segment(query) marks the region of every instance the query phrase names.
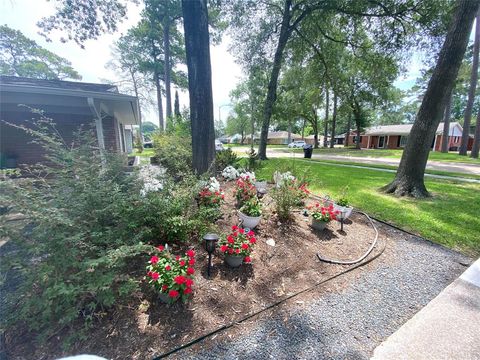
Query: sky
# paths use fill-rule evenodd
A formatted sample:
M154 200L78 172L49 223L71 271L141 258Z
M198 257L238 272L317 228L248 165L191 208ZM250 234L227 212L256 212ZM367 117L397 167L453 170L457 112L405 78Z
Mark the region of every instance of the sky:
M105 65L110 59L111 45L123 33L139 21L141 8L130 2L128 9L127 18L119 27L119 31L114 34L105 34L95 40L90 40L85 43L85 49L81 49L75 42L62 43L58 40L59 36L53 35L52 42L48 42L38 34L39 28L35 25L41 18L54 13L54 2L43 0L0 0L0 24L5 24L14 29L19 30L27 37L34 40L41 46L65 58L71 62L74 69L81 74L83 82L101 82L102 79L117 80L118 78L113 70L106 69ZM211 46L212 81L215 119L219 119L219 113L224 123L230 110L229 103L229 94L242 77L242 71L239 65L235 63L234 58L228 51L230 43L228 36L224 36L222 43L217 46ZM394 84L403 91L412 87L421 70L421 59L417 56L413 56L406 74L398 78ZM144 113L144 121L151 121L158 124L158 118L154 110ZM179 98L181 106L188 105L188 92L180 92Z

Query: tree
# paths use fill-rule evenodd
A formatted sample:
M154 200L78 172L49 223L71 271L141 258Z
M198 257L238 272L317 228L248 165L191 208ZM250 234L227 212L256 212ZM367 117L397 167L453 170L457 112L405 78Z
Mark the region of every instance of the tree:
M197 174L202 174L210 170L215 157L215 147L214 142L215 138L211 70L210 53L209 48L208 13L206 0L182 0L182 8L184 23L185 44L188 73L189 94L190 100L190 114L192 137L193 167Z
M451 114L452 96L452 91L447 98L447 102L445 108L443 120L444 123L442 139L441 150L442 153L448 153L449 150L448 147L450 132L450 118Z
M148 121L143 123L143 127L142 128L143 134L148 135L152 133L157 130L158 130L158 126L155 124L151 122Z
M467 150L469 138L470 126L473 107L477 83L478 77L479 62L480 42L480 13L476 17L477 21L476 22L474 43L473 60L471 72L470 84L468 94L468 98L464 114L464 120L461 144L459 150L459 155L467 155Z
M174 109L174 113L176 117L177 117L181 116L180 110L180 106L178 92L176 89L175 94Z
M454 85L467 45L472 24L480 3L478 1L458 0L452 22L439 55L437 63L430 80L407 143L395 178L392 182L384 187L384 191L401 196L409 195L418 198L430 196L424 184L424 174L431 144L445 108L447 97Z
M42 79L76 79L80 80L81 76L72 68L71 64L68 60L57 55L40 46L34 41L24 36L20 31L13 29L3 24L0 28L0 74L5 75L18 76Z
M477 114L475 131L474 136L474 140L471 152L471 157L474 158L478 158L479 156L480 142L480 109Z

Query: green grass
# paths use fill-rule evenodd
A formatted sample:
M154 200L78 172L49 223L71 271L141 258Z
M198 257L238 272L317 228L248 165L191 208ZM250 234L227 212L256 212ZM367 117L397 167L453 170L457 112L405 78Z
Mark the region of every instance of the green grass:
M347 165L353 165L359 167L367 167L373 168L393 170L397 170L397 166L386 165L382 164L365 164L356 162L329 160L315 159L311 158L313 159L307 161L315 161L327 163ZM480 175L460 173L428 169L424 173L436 175L440 175L454 177L458 177L472 179L480 180Z
M141 153L136 150L132 153L128 155L132 156L149 157L155 156L154 155L155 153L153 148L148 148L150 149L144 149Z
M265 162L263 167L257 172L259 177L269 178L275 170L292 170L296 173L306 172L307 177L310 181L309 188L316 194L327 194L335 199L347 184L349 188L349 198L352 205L380 219L393 224L438 243L474 256L480 255L480 203L479 199L480 185L447 180L427 179L426 186L433 196L432 198L417 200L409 198L400 198L382 193L378 190L394 178L394 174L365 169L348 168L290 159L273 159Z
M363 149L359 150L351 148L320 148L318 149L314 149L314 153L319 154L344 156L353 157L389 158L396 159L400 159L404 150L398 149L385 150L381 149L373 149L367 150ZM480 159L474 159L468 156L461 156L454 152L445 153L437 152L430 152L429 156L429 160L434 161L451 162L474 163L480 164ZM296 152L303 152L303 149L292 149ZM283 146L284 150L293 151L289 149Z

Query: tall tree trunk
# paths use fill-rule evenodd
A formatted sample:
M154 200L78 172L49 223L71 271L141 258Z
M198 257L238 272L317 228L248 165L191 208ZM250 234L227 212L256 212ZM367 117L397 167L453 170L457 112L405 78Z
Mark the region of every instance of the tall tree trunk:
M162 92L161 85L158 71L156 70L155 69L154 76L154 80L156 89L157 101L158 111L159 123L159 127L160 131L164 131L164 119L163 112L162 95L161 90Z
M433 139L445 108L446 98L451 92L466 49L470 32L475 15L478 10L480 1L458 0L456 6L455 13L438 58L437 64L428 85L415 121L413 125L394 180L383 188L388 193L394 193L400 196L427 197L429 194L424 183L424 173Z
M473 158L477 158L479 157L480 139L480 111L479 109L476 120L476 124L474 138L473 146L471 152L471 157Z
M302 129L301 133L302 135L302 140L306 139L305 138L304 134L305 132L306 120L305 118L301 119L303 120L302 125Z
M288 144L290 144L292 140L292 124L290 118L288 121L288 131L287 140Z
M174 111L174 113L176 117L180 117L181 116L180 109L180 105L179 100L178 91L175 91Z
M171 76L170 41L170 24L168 12L165 16L164 27L163 32L164 40L163 38L164 46L164 63L165 61L164 67L165 72L164 76L165 80L166 100L166 114L167 122L172 116L172 111L171 88Z
M185 44L188 75L190 106L190 112L192 139L193 167L197 174L202 174L210 170L215 158L215 143L213 101L212 88L209 33L208 30L208 13L206 0L182 0L182 8L184 23Z
M449 95L447 101L445 109L443 122L444 122L443 134L442 138L441 151L443 153L448 153L448 148L450 132L450 120L451 112L452 98L453 88L452 86L452 90Z
M143 132L142 117L142 113L140 104L139 99L139 94L137 80L133 71L131 70L129 70L130 75L132 80L132 82L134 89L135 96L137 99L138 106L139 122L139 126L140 136L142 144L143 144L143 135L142 130Z
M317 149L319 148L319 144L318 135L319 131L318 117L316 109L313 109L313 121L312 125L314 132L314 148Z
M349 145L349 140L351 125L351 112L349 112L348 117L347 128L345 140L345 147L348 147Z
M285 48L292 30L290 29L291 11L291 6L292 0L285 0L282 22L280 28L279 40L277 46L274 57L273 65L268 86L267 94L264 105L263 114L263 118L258 155L259 159L263 160L267 160L266 150L270 120L273 112L273 108L276 98L276 92L279 74L280 72L283 54Z
M467 150L469 138L469 134L473 107L478 77L479 54L480 44L480 11L477 13L476 20L474 44L472 68L467 102L464 114L464 120L461 144L459 150L459 155L467 155ZM475 1L472 2L476 3Z
M361 129L360 124L360 120L359 118L357 122L356 120L356 129L357 135L355 140L356 148L357 149L361 149L360 140L360 133Z
M332 123L331 134L331 139L330 148L334 148L335 136L336 126L337 106L337 96L336 92L334 92L333 107Z
M325 148L327 147L328 137L328 129L329 109L329 92L328 87L327 85L325 89L326 95L326 104L325 113L324 132L323 147Z

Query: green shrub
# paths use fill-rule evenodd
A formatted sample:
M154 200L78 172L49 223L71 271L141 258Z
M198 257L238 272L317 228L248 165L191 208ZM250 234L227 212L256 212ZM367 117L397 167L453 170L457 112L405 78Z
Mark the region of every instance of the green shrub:
M290 220L293 209L300 205L302 202L303 192L299 190L298 186L292 181L283 181L280 186L277 187L272 190L272 197L275 202L275 208L278 218L282 221L286 221Z
M155 158L159 165L165 168L168 174L175 177L181 178L184 176L192 173L192 157L191 138L187 137L183 137L171 134L154 134L153 139L155 154Z
M87 326L100 314L110 307L127 299L131 293L137 290L144 270L136 264L159 243L191 240L210 226L202 212L198 210L193 198L198 189L191 184L199 182L192 177L181 182L165 179L162 183L163 189L142 194L140 190L144 184L135 174L129 175L124 172L125 158L116 154L100 153L91 130L79 132L72 144L65 143L54 129L54 125L46 119L42 119L35 130L26 129L47 152L48 163L29 169L31 177L18 181L10 179L0 182L0 203L12 206L14 212L24 213L31 228L28 232L6 221L0 215L0 237L9 237L19 251L2 261L2 267L10 268L14 266L22 275L22 281L13 299L7 323L21 322L41 336L47 336L70 327L75 320L82 318Z
M237 161L237 155L233 152L231 148L228 148L222 151L217 151L216 154L215 162L216 170L220 172L228 166L231 165L233 166Z

